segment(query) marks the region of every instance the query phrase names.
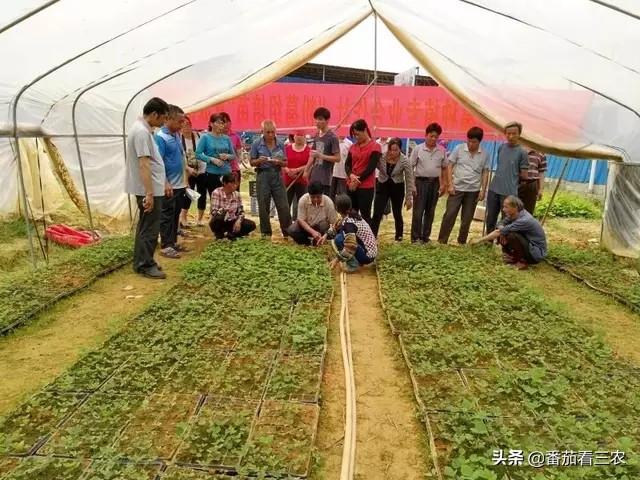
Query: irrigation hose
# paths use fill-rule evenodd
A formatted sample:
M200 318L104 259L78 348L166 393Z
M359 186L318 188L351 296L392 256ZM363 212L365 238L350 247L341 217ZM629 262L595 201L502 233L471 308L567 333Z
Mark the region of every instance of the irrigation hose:
M570 268L560 263L555 262L545 258L545 262L561 272L567 273L576 280L583 283L593 290L599 293L610 297L635 312L640 313L640 308L632 302L615 292L598 287L590 282L589 280L576 273Z
M341 292L340 335L342 352L343 366L345 378L346 406L345 433L343 447L342 463L340 480L352 480L354 476L355 464L356 442L356 393L353 366L350 331L346 274L343 271L340 276Z

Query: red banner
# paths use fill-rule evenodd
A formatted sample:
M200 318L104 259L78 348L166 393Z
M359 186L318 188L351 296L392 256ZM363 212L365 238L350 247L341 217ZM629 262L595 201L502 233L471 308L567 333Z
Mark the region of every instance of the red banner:
M261 120L273 119L279 132L286 133L295 128L305 128L312 134L315 128L313 113L317 107L324 106L331 111L330 125L334 127L340 122L339 134L348 134L348 126L358 118L364 118L368 123L375 137L397 136L401 137L420 138L424 136L425 127L432 122L438 122L443 128L442 139L465 139L467 130L473 126L481 126L485 131L485 139L490 140L499 136L492 128L478 120L441 87L380 86L369 88L363 85L292 83L272 83L250 93L189 115L196 129L207 129L209 116L213 113L224 111L230 114L234 131L259 131Z

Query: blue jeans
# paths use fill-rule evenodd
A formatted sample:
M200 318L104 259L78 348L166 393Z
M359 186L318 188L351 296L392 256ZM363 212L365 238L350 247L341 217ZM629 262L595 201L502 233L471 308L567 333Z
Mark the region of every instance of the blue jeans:
M356 267L360 265L366 265L372 263L374 259L368 257L363 247L358 244L356 250L354 257L358 264ZM336 246L338 250L342 250L344 247L344 232L339 232L336 236L334 240Z

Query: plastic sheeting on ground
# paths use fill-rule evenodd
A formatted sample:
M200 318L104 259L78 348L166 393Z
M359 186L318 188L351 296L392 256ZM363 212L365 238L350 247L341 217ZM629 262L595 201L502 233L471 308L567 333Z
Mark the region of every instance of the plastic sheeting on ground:
M640 252L640 165L632 165L612 164L607 189L607 195L603 223L602 245L609 250L618 255L639 258Z

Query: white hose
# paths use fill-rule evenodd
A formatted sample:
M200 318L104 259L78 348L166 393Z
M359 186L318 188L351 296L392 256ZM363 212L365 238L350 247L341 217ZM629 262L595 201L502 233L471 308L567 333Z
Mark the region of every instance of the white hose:
M343 448L342 464L340 480L352 480L354 476L355 464L356 442L356 393L353 369L353 363L351 345L346 275L343 271L340 278L341 289L340 337L341 341L343 364L345 379L346 405L345 434Z

